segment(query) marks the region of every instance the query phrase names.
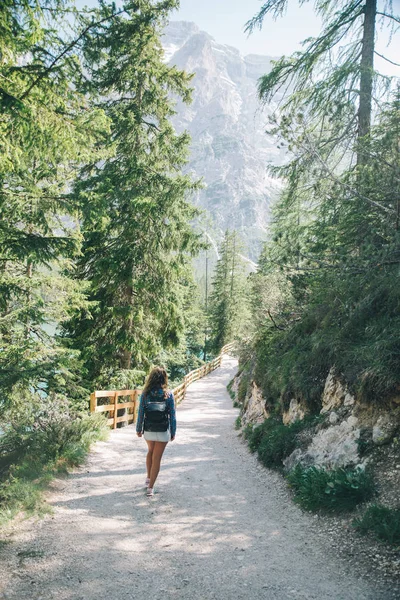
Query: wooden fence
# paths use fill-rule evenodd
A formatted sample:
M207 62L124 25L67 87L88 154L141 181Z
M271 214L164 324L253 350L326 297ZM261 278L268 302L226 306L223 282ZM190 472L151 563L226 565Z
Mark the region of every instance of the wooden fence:
M90 412L108 412L108 418L107 423L115 429L118 423L124 422L131 423L136 421L139 404L138 400L142 390L137 389L133 390L102 390L93 392L90 397ZM179 405L183 400L185 396L187 387L192 383L200 379L220 366L223 355L233 350L234 342L224 345L219 355L211 361L188 373L181 384L172 390L174 395L176 405ZM105 404L98 403L98 399L105 399ZM120 401L121 398L129 398L127 402Z

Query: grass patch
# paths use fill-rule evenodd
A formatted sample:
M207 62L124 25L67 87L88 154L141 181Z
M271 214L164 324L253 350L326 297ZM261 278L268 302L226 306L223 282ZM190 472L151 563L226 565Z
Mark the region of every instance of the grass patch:
M371 474L361 469L350 469L340 468L333 470L326 470L322 468L314 467L305 468L298 465L286 476L289 484L295 493L294 500L305 509L313 511L321 510L339 512L351 510L358 504L371 498L375 492L375 486Z
M235 429L238 430L241 428L242 424L242 420L240 416L238 416L235 421Z
M379 539L394 545L400 545L400 508L392 509L376 504L369 507L365 513L361 518L354 519L353 524L354 527L363 534L371 533Z
M42 516L47 513L50 509L43 500L43 492L46 488L51 478L47 469L42 464L42 473L37 473L28 475L23 472L28 471L31 463L27 461L18 466L13 466L8 476L0 485L0 524L4 524L9 520L15 517L20 511L24 511L27 515L36 514Z
M307 417L290 425L284 425L279 417L270 417L261 424L253 427L248 425L242 434L248 442L250 450L253 452L257 451L259 459L266 467L279 469L283 468L283 460L292 453L295 448L299 446L298 438L298 434L308 428L312 427L319 421L319 417Z

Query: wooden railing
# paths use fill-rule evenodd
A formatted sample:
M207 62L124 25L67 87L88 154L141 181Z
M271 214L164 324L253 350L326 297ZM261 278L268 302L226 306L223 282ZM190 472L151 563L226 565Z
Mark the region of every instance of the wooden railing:
M136 417L138 409L138 400L141 390L118 390L106 391L102 390L93 392L90 397L90 412L109 412L109 417L106 423L116 429L117 423L126 421L127 423L136 421ZM105 404L98 404L98 398L110 398L109 402ZM127 402L120 402L119 398L125 396L131 399ZM118 411L123 411L123 414L118 415Z
M141 389L133 390L113 390L107 391L103 390L93 392L90 397L90 412L109 412L109 417L106 423L116 429L117 423L126 422L128 423L136 421L139 403L138 399L141 393ZM175 404L178 405L182 402L185 396L187 387L192 383L200 379L220 366L223 354L228 353L233 350L234 343L230 343L223 346L219 355L211 361L188 373L181 384L172 390L174 395ZM120 397L130 397L130 400L126 402L120 402ZM110 400L104 404L98 404L98 399L105 399ZM118 415L119 410L122 414Z
M224 345L219 355L211 361L188 373L184 378L183 382L173 390L176 405L179 405L184 399L187 387L192 383L200 379L220 366L221 364L223 354L229 353L234 348L234 342Z

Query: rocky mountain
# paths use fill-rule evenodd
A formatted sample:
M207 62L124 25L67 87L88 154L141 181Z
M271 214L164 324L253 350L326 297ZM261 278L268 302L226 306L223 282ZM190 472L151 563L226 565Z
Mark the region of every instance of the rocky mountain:
M195 203L207 211L202 225L214 242L218 242L224 230L228 228L238 230L246 244L246 255L255 262L268 227L271 201L281 188L279 182L267 174L267 165L282 163L283 155L277 148L276 140L265 133L265 126L269 115L276 107L276 102L262 108L257 96L258 78L270 70L271 58L266 56L252 55L242 56L236 48L218 43L208 34L200 30L193 22L171 22L164 31L163 42L166 60L187 71L195 74L192 83L193 89L193 102L189 107L178 102L175 123L177 130L187 129L192 136L191 156L188 169L204 180L205 188L198 193Z

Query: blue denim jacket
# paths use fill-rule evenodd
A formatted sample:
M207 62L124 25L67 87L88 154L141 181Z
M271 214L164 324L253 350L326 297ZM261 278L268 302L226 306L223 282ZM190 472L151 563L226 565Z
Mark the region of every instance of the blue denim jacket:
M169 426L171 437L174 437L176 433L176 415L174 399L172 392L169 392L166 401L166 409L168 417L169 422ZM142 394L141 394L138 414L136 426L136 431L139 433L143 432L144 422L145 402ZM164 393L164 390L160 388L160 389L152 391L150 395L155 399L161 399Z

